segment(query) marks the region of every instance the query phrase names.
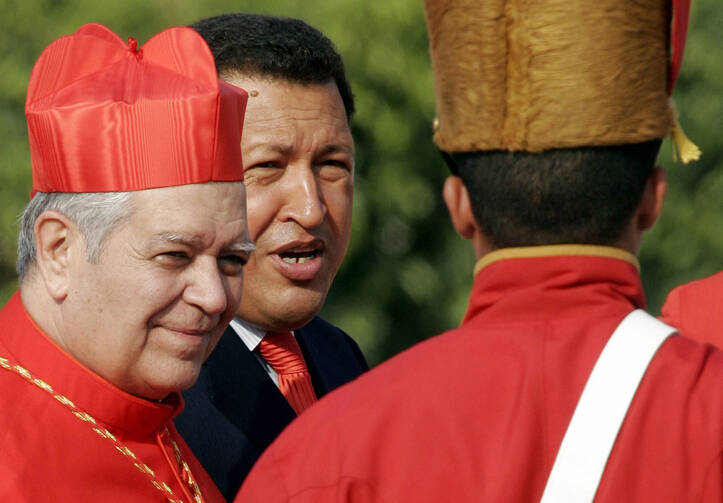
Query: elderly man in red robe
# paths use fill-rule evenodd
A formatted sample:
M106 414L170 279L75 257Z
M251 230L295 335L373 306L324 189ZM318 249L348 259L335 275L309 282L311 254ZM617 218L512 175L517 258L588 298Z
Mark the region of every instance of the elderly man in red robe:
M660 212L666 188L664 172L654 166L661 138L673 131L682 157L695 157L677 125L669 94L680 60L687 8L684 2L661 0L574 2L563 0L427 0L426 9L439 119L434 142L445 152L455 175L445 181L443 195L456 231L471 242L479 259L467 312L461 327L426 341L383 364L320 401L287 429L257 462L237 497L238 502L282 503L369 502L459 503L586 502L723 502L723 351L688 338L646 313L636 254L644 231L653 225Z
M126 43L102 25L91 24L53 42L39 57L30 78L26 106L34 187L21 221L18 267L20 289L0 311L0 500L9 502L110 501L157 502L222 502L223 498L174 428L172 420L183 404L179 391L190 387L240 302L244 264L253 248L247 231L240 139L246 92L218 81L212 55L202 38L190 28L174 28L161 32L141 48L133 38Z

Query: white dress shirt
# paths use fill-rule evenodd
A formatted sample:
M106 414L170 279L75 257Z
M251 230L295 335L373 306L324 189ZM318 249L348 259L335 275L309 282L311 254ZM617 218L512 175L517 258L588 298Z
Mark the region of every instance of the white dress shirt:
M230 326L253 354L276 385L278 388L278 373L255 351L261 341L265 335L267 331L255 327L236 315L230 322ZM292 330L292 335L295 335Z

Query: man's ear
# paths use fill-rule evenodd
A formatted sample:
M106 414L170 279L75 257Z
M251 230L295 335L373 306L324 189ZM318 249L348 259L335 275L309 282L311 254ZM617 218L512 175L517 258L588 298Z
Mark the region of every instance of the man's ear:
M462 180L457 176L449 176L445 181L443 189L443 198L448 209L453 226L460 236L466 239L473 239L477 230L477 224L474 217L468 192Z
M664 200L667 189L667 181L664 169L659 167L654 167L646 183L639 207L638 216L638 229L642 231L651 228L657 220L662 210Z
M83 243L79 242L81 238L78 230L74 223L61 213L54 211L45 211L37 219L34 226L34 232L36 247L36 262L37 270L42 278L49 295L58 301L63 300L68 295L71 261L74 255L79 249L82 254Z

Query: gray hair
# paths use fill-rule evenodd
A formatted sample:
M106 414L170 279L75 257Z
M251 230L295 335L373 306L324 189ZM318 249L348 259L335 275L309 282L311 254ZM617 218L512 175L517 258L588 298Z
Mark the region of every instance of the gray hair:
M87 260L94 263L98 261L104 240L113 229L131 215L131 192L61 193L46 193L38 192L28 204L20 218L20 229L18 243L17 273L20 283L35 264L36 256L36 248L34 230L36 220L43 212L53 210L64 214L78 226L86 245L85 251Z

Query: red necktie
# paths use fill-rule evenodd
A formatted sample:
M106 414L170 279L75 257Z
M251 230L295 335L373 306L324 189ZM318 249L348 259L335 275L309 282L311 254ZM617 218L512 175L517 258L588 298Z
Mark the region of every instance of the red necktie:
M267 332L259 344L258 352L271 367L277 372L279 388L281 392L298 415L311 405L317 400L308 370L298 343L291 332Z

